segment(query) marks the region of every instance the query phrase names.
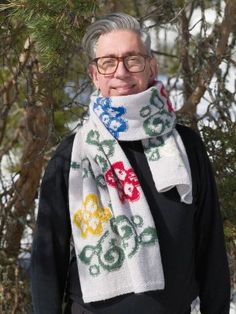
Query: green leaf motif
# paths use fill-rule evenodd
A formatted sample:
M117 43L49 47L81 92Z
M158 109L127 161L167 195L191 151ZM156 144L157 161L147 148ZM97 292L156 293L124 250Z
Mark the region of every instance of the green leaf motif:
M71 165L70 165L72 169L76 169L74 170L79 169L80 169L80 163L79 163L75 161L71 161Z
M97 146L101 145L99 143L99 138L100 136L98 131L94 130L90 130L87 136L86 142L89 144L93 145L97 145Z
M100 166L103 173L105 173L109 167L108 165L108 161L103 157L99 155L96 155L95 158L95 162Z
M107 157L109 157L113 156L115 148L115 142L116 144L115 140L105 140L101 142L99 147L99 151L100 151L104 152Z
M147 227L140 235L139 237L140 241L141 244L146 245L150 245L154 244L157 240L157 236L156 229L152 227Z
M96 179L96 184L97 186L103 188L101 189L105 189L107 186L103 175L101 174L97 176Z
M90 174L90 176L94 176L93 174L93 170L92 170L90 162L88 158L85 158L83 159L82 160L81 166L82 170L82 177L85 178L89 177Z

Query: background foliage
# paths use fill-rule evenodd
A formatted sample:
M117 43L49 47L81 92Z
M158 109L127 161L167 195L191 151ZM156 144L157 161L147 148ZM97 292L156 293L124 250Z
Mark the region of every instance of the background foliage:
M141 23L149 27L154 41L153 52L159 62L159 76L165 80L180 120L200 132L204 140L215 171L223 217L232 276L232 286L235 282L236 266L235 240L236 236L236 157L235 119L236 115L235 82L236 56L235 52L236 26L236 0L180 0L176 1L166 0L148 1L138 0L114 1L102 0L97 1L87 0L16 0L12 1L1 1L0 8L0 143L0 203L1 209L0 232L0 313L28 313L30 304L26 269L31 245L31 236L34 229L39 185L44 168L59 141L70 133L81 120L86 112L86 106L92 86L86 71L86 57L82 54L81 39L87 26L95 18L114 11L123 11L139 18Z

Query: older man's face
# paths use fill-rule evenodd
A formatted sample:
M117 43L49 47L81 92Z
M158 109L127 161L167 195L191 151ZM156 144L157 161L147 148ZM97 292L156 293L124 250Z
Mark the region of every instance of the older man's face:
M102 96L118 96L135 94L146 90L153 82L157 74L156 60L153 58L148 58L146 61L146 65L144 71L137 73L131 73L127 71L123 63L124 62L119 62L118 67L115 73L107 75L103 75L99 73L95 64L90 64L89 71L91 76L96 87L101 92ZM124 56L141 54L146 56L147 52L145 47L137 34L132 31L126 30L119 30L100 36L96 49L96 58L100 57L109 56L124 57Z

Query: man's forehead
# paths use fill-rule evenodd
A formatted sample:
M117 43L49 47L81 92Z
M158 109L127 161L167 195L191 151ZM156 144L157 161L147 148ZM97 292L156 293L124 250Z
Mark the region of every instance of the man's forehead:
M116 30L111 32L101 35L98 40L96 46L96 57L107 56L123 56L141 53L144 54L146 53L146 48L141 40L140 35L135 32L131 30Z
M127 51L122 53L109 53L109 51L101 56L99 57L123 57L130 56L139 55L141 54L140 51L136 50L129 50L131 51Z

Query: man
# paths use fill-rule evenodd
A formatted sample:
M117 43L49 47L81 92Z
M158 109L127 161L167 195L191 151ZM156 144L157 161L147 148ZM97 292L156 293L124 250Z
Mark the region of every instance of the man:
M201 312L205 314L229 314L229 275L222 226L215 185L207 155L199 136L189 129L176 123L176 118L162 83L156 80L157 72L156 60L151 56L149 35L134 18L125 14L113 13L92 24L85 35L83 42L90 59L89 72L97 90L91 97L89 118L76 134L66 139L60 146L48 166L42 182L38 217L32 252L31 271L32 294L35 313L46 314L62 313L63 296L66 295L66 313L103 313L116 314L125 313L186 314L191 312L191 303L198 295L201 302Z

